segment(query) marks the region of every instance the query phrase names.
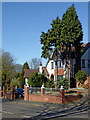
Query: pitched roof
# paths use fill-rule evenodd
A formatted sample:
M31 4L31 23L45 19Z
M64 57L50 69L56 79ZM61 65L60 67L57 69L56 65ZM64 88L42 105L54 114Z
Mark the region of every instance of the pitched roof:
M28 77L26 78L30 77L31 73L35 72L39 72L39 69L24 69L24 78Z
M90 44L90 42L88 43L86 43L81 45L82 47L86 47L87 44Z
M90 49L90 42L89 42L85 44L83 44L84 50L82 54L81 55L82 57L83 55L88 49L89 47Z

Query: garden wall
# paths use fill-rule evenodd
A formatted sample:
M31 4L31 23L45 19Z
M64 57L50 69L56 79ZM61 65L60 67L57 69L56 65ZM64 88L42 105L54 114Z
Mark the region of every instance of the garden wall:
M24 86L24 91L25 89L24 94L24 100L29 101L33 101L44 102L57 103L65 103L70 101L79 99L81 97L79 95L71 96L65 96L64 89L61 89L60 92L60 96L52 95L45 95L44 90L44 88L41 88L41 95L38 95L34 94L34 95L29 93L28 87L26 86Z

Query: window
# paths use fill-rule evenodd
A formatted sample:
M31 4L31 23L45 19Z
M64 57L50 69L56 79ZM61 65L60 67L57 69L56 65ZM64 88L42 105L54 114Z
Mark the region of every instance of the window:
M51 62L51 69L54 69L54 62Z
M85 68L85 61L86 60L82 59L82 68Z
M63 75L58 75L58 79L63 78Z
M58 64L58 68L61 68L61 61L59 59Z
M90 68L90 60L88 60L88 68Z

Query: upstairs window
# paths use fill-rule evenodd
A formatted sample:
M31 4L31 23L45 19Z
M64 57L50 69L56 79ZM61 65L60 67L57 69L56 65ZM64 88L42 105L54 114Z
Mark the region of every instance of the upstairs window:
M85 68L85 59L82 59L82 68Z
M90 68L90 60L88 60L88 68Z
M59 60L57 64L58 68L61 68L61 61Z
M54 62L51 62L51 69L54 69Z

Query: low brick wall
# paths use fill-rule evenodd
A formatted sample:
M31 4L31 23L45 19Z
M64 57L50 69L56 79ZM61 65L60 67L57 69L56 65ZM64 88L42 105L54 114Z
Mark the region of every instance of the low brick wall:
M33 95L29 94L29 101L33 101L44 102L55 103L59 104L60 103L64 103L68 102L79 99L81 97L78 95L74 96L70 96L63 98L59 97L61 96L48 95L41 96L39 95Z
M65 103L70 101L79 99L80 98L79 94L78 94L74 96L64 96L65 94L64 95L64 90L60 90L60 96L52 95L48 95L42 94L43 93L41 88L41 94L41 95L31 94L29 93L28 88L29 87L24 86L24 91L25 89L24 94L24 100L29 101L33 101L44 102L55 103L59 103L57 104L61 103Z
M7 92L6 89L6 88L7 87L3 86L3 97L6 99L12 99L10 100L15 99L15 87L11 87L11 92Z
M48 95L42 95L44 96L39 95L35 95L29 94L29 101L39 101L44 102L57 103L62 103L61 97L60 96Z

